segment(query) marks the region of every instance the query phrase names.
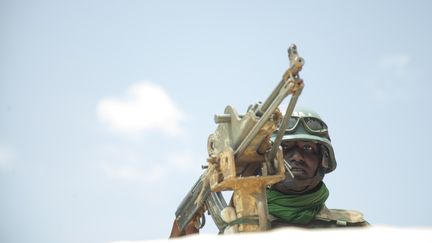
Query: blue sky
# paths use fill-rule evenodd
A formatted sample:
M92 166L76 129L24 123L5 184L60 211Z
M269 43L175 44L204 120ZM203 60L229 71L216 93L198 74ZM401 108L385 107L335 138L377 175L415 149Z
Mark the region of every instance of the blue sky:
M430 77L432 49L431 4L427 1L363 1L355 4L342 1L319 2L274 1L21 1L0 2L0 241L5 242L101 242L166 238L169 233L176 207L201 173L201 165L206 163L206 144L208 135L214 131L213 114L221 113L229 103L243 113L249 105L265 99L279 81L288 64L286 49L294 42L306 63L301 74L306 84L298 104L316 109L328 124L339 167L325 178L330 194L327 207L360 210L372 224L404 226L432 226L432 200L429 177L432 170L430 151L432 132L430 128L431 113L429 93L432 87ZM205 232L216 232L214 226L208 226Z

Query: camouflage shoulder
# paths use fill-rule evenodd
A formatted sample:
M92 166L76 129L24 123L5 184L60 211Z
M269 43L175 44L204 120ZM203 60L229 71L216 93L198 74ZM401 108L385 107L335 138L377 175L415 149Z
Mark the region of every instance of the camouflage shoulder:
M315 217L316 220L327 221L334 221L339 225L356 224L363 223L368 224L364 218L362 213L357 211L352 210L334 209L329 209L325 206L324 206Z

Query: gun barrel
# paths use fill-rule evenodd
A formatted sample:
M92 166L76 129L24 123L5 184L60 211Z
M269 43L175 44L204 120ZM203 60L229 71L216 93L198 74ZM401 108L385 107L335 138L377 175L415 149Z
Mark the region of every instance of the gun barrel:
M286 85L281 86L280 90L278 90L278 92L273 101L265 111L258 121L242 142L238 147L235 152L235 155L238 157L243 153L246 148L255 137L259 131L268 120L283 100L288 94L288 93L292 91L295 85L294 82L289 82L287 83L283 83Z
M285 83L285 81L283 78L272 92L271 94L262 105L256 112L257 117L258 116L261 116L267 111L269 107L273 102L276 97L279 93L280 90Z
M304 60L302 57L298 56L297 49L296 45L292 44L289 48L288 51L288 55L290 62L290 66L286 71L283 76L282 79L263 104L257 111L255 115L260 116L265 113L279 93L282 88L289 79L292 76L296 77L301 70L304 64Z
M282 141L283 136L288 126L289 120L299 97L304 86L302 82L300 82L300 86L299 87L293 95L287 108L283 119L278 132L275 139L271 150L269 154L269 161L273 161L276 155L277 150ZM293 174L289 171L291 175Z

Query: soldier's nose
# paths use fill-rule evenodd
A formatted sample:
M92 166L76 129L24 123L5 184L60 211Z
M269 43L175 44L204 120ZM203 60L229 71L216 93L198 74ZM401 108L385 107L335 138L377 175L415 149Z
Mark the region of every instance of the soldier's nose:
M290 160L299 161L303 160L304 159L303 156L298 149L294 149L290 155L288 159Z

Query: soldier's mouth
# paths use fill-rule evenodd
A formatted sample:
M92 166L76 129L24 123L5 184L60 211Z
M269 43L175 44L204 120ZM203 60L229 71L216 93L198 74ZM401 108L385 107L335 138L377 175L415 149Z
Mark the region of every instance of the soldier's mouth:
M295 174L305 174L306 172L304 169L296 167L295 167L291 169L292 173Z

